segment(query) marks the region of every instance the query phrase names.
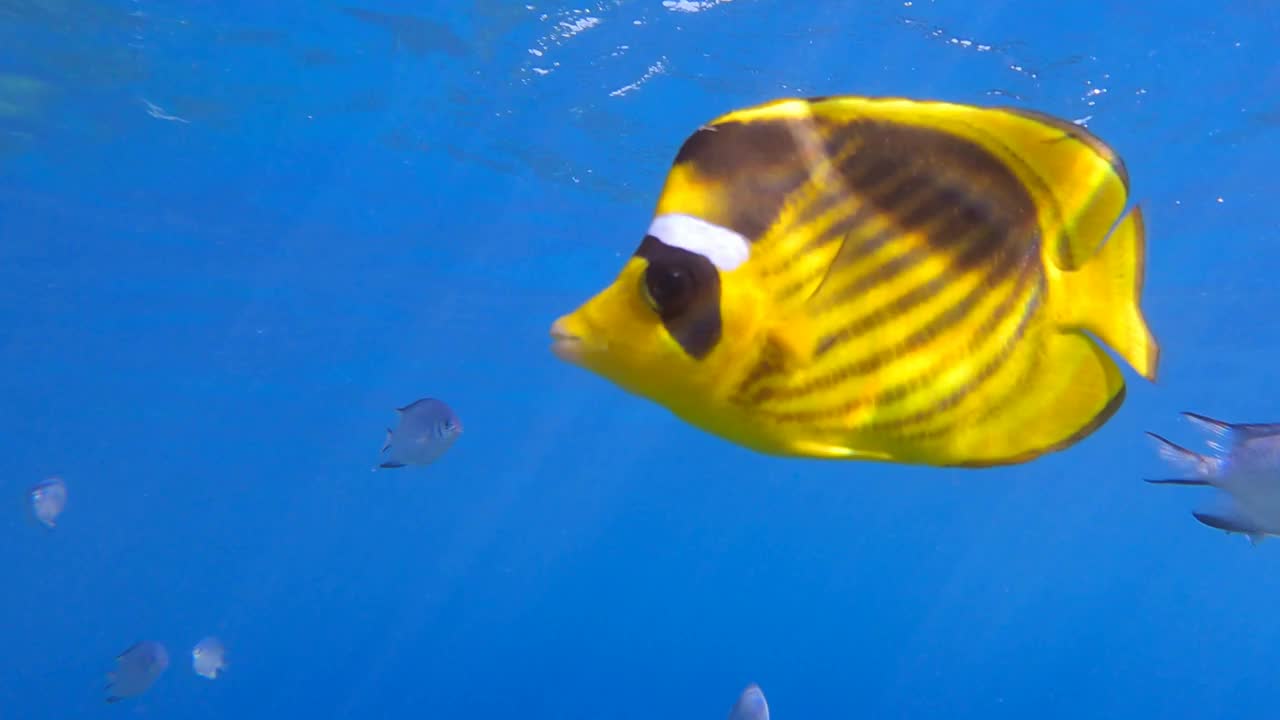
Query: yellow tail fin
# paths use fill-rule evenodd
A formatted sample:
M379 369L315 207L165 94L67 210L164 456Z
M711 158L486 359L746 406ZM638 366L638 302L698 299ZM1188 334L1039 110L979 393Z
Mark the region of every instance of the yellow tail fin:
M1145 242L1144 227L1140 208L1134 207L1115 228L1098 252L1077 271L1066 273L1064 278L1063 325L1091 332L1119 354L1142 376L1155 381L1160 347L1147 326L1139 304L1143 283Z

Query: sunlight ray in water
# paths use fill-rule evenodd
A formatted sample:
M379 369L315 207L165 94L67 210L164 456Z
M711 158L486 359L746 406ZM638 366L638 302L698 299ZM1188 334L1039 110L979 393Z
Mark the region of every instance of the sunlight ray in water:
M1280 205L1273 197L1280 147L1280 7L1275 1L1076 3L993 0L286 0L274 1L0 0L0 499L0 720L87 718L457 718L465 720L871 718L1267 718L1275 715L1280 535L1280 413L1274 391L1280 347Z

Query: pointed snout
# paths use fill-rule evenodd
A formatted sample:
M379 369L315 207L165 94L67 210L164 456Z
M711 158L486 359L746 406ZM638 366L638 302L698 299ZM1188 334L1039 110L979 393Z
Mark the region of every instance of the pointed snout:
M551 326L550 333L552 339L551 350L559 359L570 363L577 364L581 361L583 345L583 334L574 314L559 317Z

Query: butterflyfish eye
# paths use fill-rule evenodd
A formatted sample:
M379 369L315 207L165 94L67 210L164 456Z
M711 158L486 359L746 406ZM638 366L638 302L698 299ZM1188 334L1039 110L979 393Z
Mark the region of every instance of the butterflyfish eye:
M666 244L651 233L644 238L635 255L647 262L641 280L641 291L671 337L690 357L698 359L706 356L718 343L722 330L720 310L721 288L718 268L706 255L683 248Z
M696 295L697 287L696 277L690 269L676 263L664 263L652 264L646 269L644 277L644 286L646 297L656 312L665 319L681 315L689 306Z

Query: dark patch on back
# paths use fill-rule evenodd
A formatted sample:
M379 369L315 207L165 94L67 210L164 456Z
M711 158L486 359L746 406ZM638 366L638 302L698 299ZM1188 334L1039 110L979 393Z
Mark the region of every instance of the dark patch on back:
M686 140L676 155L675 165L689 165L704 179L712 182L723 194L716 204L721 210L721 216L704 218L740 233L752 241L758 240L776 219L787 197L802 185L809 176L810 170L796 140L798 134L816 132L813 123L807 120L777 118L747 122L740 121L726 122L701 128Z
M984 266L1011 252L1017 255L1038 252L1039 236L1035 202L1025 186L1001 160L977 144L942 131L866 120L846 125L828 122L824 127L828 151L834 156L852 143L856 147L837 167L849 189L881 212L904 232L922 231L932 247L949 254L960 269Z
M701 359L711 352L719 342L722 332L720 273L707 257L687 250L666 245L652 235L646 235L635 254L649 262L643 277L644 289L650 296L663 300L654 308L669 333L692 358ZM677 292L654 292L663 287L681 289Z
M781 165L791 161L797 149L790 123L783 120L764 120L752 122L733 121L701 128L685 141L675 159L675 164L694 163L698 170L707 175L719 177L735 174L746 168L760 168Z

